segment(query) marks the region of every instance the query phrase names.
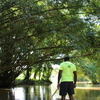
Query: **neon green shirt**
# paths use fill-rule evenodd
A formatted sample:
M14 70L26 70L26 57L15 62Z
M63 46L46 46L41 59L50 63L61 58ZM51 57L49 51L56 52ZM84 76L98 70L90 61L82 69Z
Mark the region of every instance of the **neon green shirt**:
M62 73L61 82L69 81L73 81L73 74L74 76L73 71L76 71L76 66L72 63L68 61L64 62L63 61L60 65L60 69L58 70L62 70Z

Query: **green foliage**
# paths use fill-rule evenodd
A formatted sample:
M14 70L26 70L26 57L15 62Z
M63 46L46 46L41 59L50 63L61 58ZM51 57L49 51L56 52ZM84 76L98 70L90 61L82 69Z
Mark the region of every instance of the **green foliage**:
M95 63L91 62L92 61L87 58L83 59L79 60L81 61L77 61L81 64L77 65L82 67L78 67L78 69L79 77L78 75L79 79L83 79L82 78L86 80L88 80L95 84L100 83L100 77L99 79L100 74L100 72L99 74L100 69Z
M40 0L42 1L34 0L3 0L1 1L0 2L0 81L0 87L6 87L9 85L11 85L18 75L20 75L23 71L28 70L27 67L37 69L37 75L41 74L39 73L43 73L43 74L42 78L47 80L49 78L50 74L48 70L49 70L50 67L50 73L52 69L50 66L52 63L56 63L57 57L59 57L59 63L63 57L63 56L60 55L71 55L72 57L76 54L78 56L82 56L86 55L90 60L91 57L93 60L98 57L97 62L99 59L98 55L100 50L99 45L100 47L99 22L99 11L100 7L98 3L96 3L100 1L88 0L74 0L76 1L68 0ZM26 74L31 73L31 70ZM90 56L88 57L88 55L92 55Z

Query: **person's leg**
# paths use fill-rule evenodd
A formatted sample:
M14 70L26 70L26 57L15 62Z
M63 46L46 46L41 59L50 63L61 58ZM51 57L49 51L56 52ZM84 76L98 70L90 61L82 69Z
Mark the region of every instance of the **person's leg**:
M60 93L59 93L61 96L61 100L65 100L65 99L67 92L68 87L67 82L61 82L60 87Z
M73 95L69 95L69 100L74 100Z
M69 82L69 86L68 90L69 100L74 100L73 96L74 92L74 87L73 82Z
M65 97L67 96L61 96L61 100L65 100Z

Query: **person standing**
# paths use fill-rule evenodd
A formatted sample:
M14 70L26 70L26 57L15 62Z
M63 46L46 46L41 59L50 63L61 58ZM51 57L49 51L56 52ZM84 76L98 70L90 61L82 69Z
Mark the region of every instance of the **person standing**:
M68 92L69 97L69 100L74 100L73 96L74 92L74 88L76 87L77 76L77 72L76 67L73 63L68 60L70 60L69 56L66 56L64 59L64 63L63 61L60 65L60 68L58 74L58 83L57 87L61 89L60 90L59 95L61 95L61 100L65 100L65 98Z

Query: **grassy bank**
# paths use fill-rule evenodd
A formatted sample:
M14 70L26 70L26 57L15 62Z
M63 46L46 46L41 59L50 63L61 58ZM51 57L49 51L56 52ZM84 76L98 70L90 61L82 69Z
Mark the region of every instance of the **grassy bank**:
M49 80L31 80L33 79L25 80L21 80L17 79L15 82L15 85L50 85L52 82Z

